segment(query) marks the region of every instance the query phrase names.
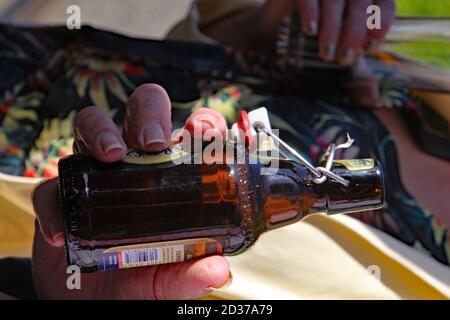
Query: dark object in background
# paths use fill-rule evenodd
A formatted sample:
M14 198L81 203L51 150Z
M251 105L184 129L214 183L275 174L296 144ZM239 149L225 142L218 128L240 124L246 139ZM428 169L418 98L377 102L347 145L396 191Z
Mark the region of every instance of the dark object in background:
M6 258L4 259L0 259L0 292L1 292L15 298L29 300L37 298L34 287L32 276L31 259L23 258Z

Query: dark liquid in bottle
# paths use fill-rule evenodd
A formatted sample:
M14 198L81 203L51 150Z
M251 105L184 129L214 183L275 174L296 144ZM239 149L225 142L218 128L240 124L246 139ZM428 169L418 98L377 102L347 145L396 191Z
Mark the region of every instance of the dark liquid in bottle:
M260 175L263 164L180 164L166 163L154 165L131 164L122 162L107 164L101 163L86 155L75 155L60 161L60 195L63 208L69 264L77 264L85 271L104 270L121 267L121 263L128 267L152 260L164 263L188 260L194 257L217 254L237 254L244 251L255 242L260 234L266 231L301 220L306 215L331 209L337 212L348 212L355 208L365 209L379 207L383 201L381 172L374 164L363 170L349 170L338 164L334 170L352 182L348 188L331 181L318 185L312 182L310 175L306 168L287 160L280 160L276 175ZM139 247L140 244L170 244L164 249ZM186 239L207 239L199 241L185 243Z

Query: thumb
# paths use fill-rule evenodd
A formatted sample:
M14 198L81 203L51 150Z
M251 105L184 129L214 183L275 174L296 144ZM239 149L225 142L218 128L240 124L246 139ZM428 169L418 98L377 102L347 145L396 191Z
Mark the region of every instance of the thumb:
M63 226L58 191L58 178L53 178L55 179L47 180L38 185L33 192L32 197L33 206L42 235L49 244L55 247L60 247L64 246L64 239Z
M158 299L187 299L200 297L209 294L213 288L218 288L225 285L230 280L230 267L228 262L223 256L212 256L183 263L161 265L155 275L154 284L154 297Z

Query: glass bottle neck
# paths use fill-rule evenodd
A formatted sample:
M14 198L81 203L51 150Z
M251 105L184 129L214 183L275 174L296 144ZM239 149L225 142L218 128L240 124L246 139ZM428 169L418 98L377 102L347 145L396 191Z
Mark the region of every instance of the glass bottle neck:
M319 213L332 214L374 210L382 208L384 203L384 186L381 166L372 159L336 161L332 171L350 182L348 186L344 186L328 178L323 184L317 184L313 182L307 169L289 161L282 162L280 168L276 174L268 176L260 176L260 182L262 200L262 209L268 230L277 228L300 221L309 215Z
M274 175L259 176L258 190L260 198L260 211L262 212L267 230L271 230L277 228L300 221L310 214L322 212L326 212L326 199L320 194L316 184L309 180L309 172L303 167L291 162L280 162L280 167Z

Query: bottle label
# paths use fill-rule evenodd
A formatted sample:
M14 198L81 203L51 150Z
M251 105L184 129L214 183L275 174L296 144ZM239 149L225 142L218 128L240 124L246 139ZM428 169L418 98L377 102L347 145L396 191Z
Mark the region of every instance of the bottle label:
M182 143L178 143L173 145L166 149L160 152L148 152L132 149L128 150L125 156L122 160L123 162L131 164L138 164L147 165L152 164L179 163L183 162L183 157L189 164L191 159L196 157L196 156L185 150ZM253 157L264 160L279 160L278 153L275 153L276 149L274 148L272 140L268 138L261 138L258 143L257 148L253 148L250 150Z
M98 260L98 270L102 271L156 265L187 261L194 258L219 254L222 254L222 248L219 242L213 239L207 238L199 238L195 239L191 239L141 244L137 245L123 246L110 248L104 251L100 256Z
M158 164L170 162L180 158L187 157L189 154L183 149L181 144L175 144L164 150L160 152L151 153L142 151L134 150L129 150L126 155L122 161L127 163L134 164Z
M340 164L344 166L349 170L351 171L364 170L368 170L374 168L375 164L375 160L373 159L347 159L343 160L335 160L332 162Z

